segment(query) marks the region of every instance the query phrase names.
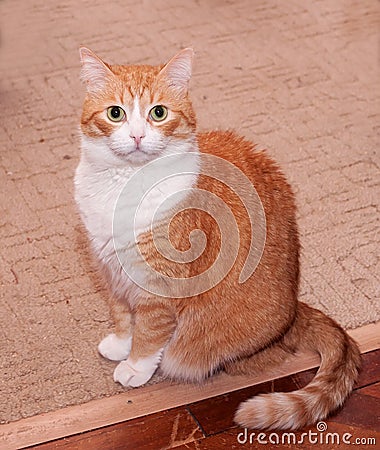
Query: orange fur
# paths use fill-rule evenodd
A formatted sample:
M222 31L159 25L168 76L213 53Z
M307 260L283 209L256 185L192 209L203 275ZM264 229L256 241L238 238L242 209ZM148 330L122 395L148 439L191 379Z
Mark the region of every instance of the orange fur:
M173 113L173 119L163 124L152 124L178 142L193 135L201 154L215 155L235 165L247 176L256 189L265 211L267 228L265 249L257 269L245 283L239 284L239 275L249 250L251 232L249 217L239 197L226 185L208 176L199 175L196 188L216 194L233 212L239 228L240 244L238 256L232 269L224 279L211 290L189 298L166 298L151 294L135 286L127 293L111 300L111 307L116 325L116 332L120 337L133 335L130 359L135 360L149 356L160 348L164 348L160 369L170 377L186 381L201 381L221 369L233 373L255 373L280 362L298 349L313 349L321 354L322 364L317 376L309 386L293 393L258 396L241 405L235 419L242 426L268 428L298 428L324 418L345 400L357 378L360 358L357 346L333 320L297 300L299 280L299 243L294 195L282 172L274 161L264 151L257 151L251 143L231 132L212 132L195 134L196 120L188 95L175 92L168 83L163 67L139 66L105 66L109 71L104 89L96 94L89 92L85 100L81 123L83 134L90 137L109 136L118 125L108 123L98 114L116 102L132 104L137 94L143 106L150 103L165 104ZM158 271L172 276L191 277L201 273L210 266L217 256L221 245L221 237L218 225L210 215L198 209L189 209L164 223L156 224L153 231L158 232L170 224L169 234L172 245L182 252L190 247L189 238L191 230L200 229L207 235L207 246L202 255L192 262L184 264L173 263L159 253L153 240L153 232L145 232L138 237L138 245L147 262ZM114 268L102 263L101 268L107 282L112 285L116 276Z
M115 130L113 125L99 117L100 113L109 106L116 103L120 103L132 105L135 97L138 96L141 100L141 107L143 108L148 104L153 103L160 104L164 102L170 109L176 113L176 117L174 121L159 125L164 133L181 137L181 133L195 130L196 122L191 103L188 97L179 97L171 93L164 81L157 77L162 66L155 67L151 66L130 66L108 65L107 66L110 70L110 74L106 81L106 86L98 95L88 94L85 99L81 120L82 131L87 135L92 137L103 136L108 136Z

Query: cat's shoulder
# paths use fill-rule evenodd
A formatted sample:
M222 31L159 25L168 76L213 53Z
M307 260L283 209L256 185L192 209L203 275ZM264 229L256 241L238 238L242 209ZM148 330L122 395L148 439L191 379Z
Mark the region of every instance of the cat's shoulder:
M197 135L199 149L201 153L213 155L224 159L231 162L245 172L252 170L267 173L276 174L282 176L282 172L280 168L273 158L269 156L266 150L258 149L256 144L250 141L244 137L231 130L223 131L216 130L214 131L202 132Z
M211 130L213 131L201 132L197 134L198 143L201 151L205 153L210 153L215 154L223 152L225 153L229 152L233 153L238 149L241 151L250 151L254 150L255 146L254 144L242 136L231 130Z

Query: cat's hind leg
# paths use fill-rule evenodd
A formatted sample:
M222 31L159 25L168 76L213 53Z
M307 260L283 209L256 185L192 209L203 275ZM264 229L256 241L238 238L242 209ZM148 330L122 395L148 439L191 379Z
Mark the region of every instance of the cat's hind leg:
M287 348L281 340L247 357L240 358L234 361L226 362L223 368L225 372L231 375L259 375L265 373L267 374L274 370L289 358L294 353L295 349Z
M115 325L115 332L108 335L99 343L98 348L99 353L104 357L110 360L117 361L121 361L127 359L131 350L132 342L132 319L130 311L127 305L116 300L111 303L111 314L113 317Z
M175 334L164 350L160 367L163 374L166 377L184 382L201 382L220 369L221 364L224 360L224 356L220 349L221 346L217 347L212 344L212 339L205 338L203 330L193 322L177 327Z

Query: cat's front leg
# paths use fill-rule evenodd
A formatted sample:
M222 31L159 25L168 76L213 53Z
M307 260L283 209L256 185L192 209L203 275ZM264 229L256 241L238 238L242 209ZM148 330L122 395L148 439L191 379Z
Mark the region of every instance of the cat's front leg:
M119 363L114 372L114 381L120 383L124 386L138 387L150 380L160 363L163 351L175 328L175 320L172 314L164 305L158 303L141 305L136 309L131 351L127 360Z
M130 357L125 361L119 363L114 372L114 381L118 382L124 386L137 387L142 385L149 381L158 367L160 362L163 351L163 347L148 357L133 359Z
M111 303L111 314L114 320L115 326L115 332L108 335L99 343L98 348L99 353L104 357L110 360L117 361L121 361L127 359L130 353L132 344L132 317L128 306L116 300Z
M129 355L131 349L132 341L132 336L119 336L115 333L110 333L99 343L98 348L99 353L104 357L110 360L115 361L121 361L127 359Z

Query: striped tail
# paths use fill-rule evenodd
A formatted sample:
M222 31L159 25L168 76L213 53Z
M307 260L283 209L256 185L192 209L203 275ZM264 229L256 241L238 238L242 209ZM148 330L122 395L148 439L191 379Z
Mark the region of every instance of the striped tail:
M319 311L299 302L297 317L293 326L284 339L284 345L301 349L316 350L321 355L321 365L315 377L305 388L289 393L279 393L261 394L241 404L235 416L235 422L244 427L256 429L298 429L324 419L332 412L341 406L351 392L358 377L361 359L357 345L337 323Z

